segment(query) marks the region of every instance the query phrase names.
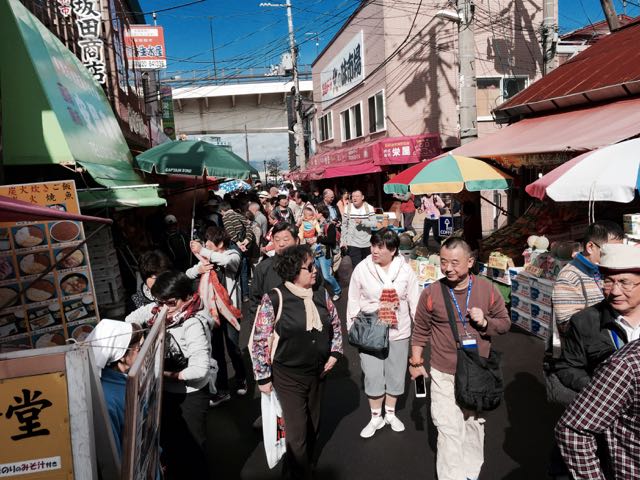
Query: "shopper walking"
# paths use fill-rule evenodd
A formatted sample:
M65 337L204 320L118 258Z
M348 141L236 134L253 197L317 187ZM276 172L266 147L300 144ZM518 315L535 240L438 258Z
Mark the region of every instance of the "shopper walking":
M452 237L444 242L440 250L441 270L445 277L423 290L416 313L411 342L411 356L409 360L409 372L413 379L422 376L431 378L431 416L438 431L436 469L439 480L478 479L484 460L484 438L485 418L483 413L464 409L457 404L454 393L454 379L457 363L457 345L452 332L444 295L449 295L452 303L456 306L454 314L460 339L466 340L467 348L477 348L481 357L488 357L491 345L491 337L508 331L511 323L503 298L495 286L489 281L469 274L475 260L467 243L460 238ZM431 346L429 373L424 365L423 354L424 347L428 342Z
M341 324L335 307L324 289L313 290L317 273L312 251L307 244L286 248L277 260L275 267L278 275L285 281L278 288L281 293L271 292L263 297L255 323L253 341L251 346L254 374L261 392L269 394L275 388L282 407L286 431L286 451L284 477L295 479L310 479L314 449L318 434L324 378L342 354ZM275 329L279 337L272 364L269 338ZM279 310L281 314L276 325L276 314Z
M417 278L413 270L403 257L398 255L400 242L397 234L391 230L382 229L371 235L371 254L354 269L350 280L347 310L347 331L351 328L359 312L371 313L377 312L380 319L389 323L389 347L388 351L378 355L361 350L359 354L364 378L364 387L371 411L371 419L359 435L364 438L371 437L388 423L395 432L402 432L405 428L403 423L396 415L396 405L398 397L404 393L412 318L415 314L420 294ZM382 415L383 403L385 411L384 419Z
M425 214L423 226L423 237L422 242L425 247L429 247L428 243L430 231L432 231L434 239L438 246L440 245L441 239L439 232L439 227L440 209L444 209L445 205L441 198L438 194L426 194L421 197L421 205L417 212Z
M342 229L341 246L346 246L348 255L351 259L353 269L370 254L370 250L371 244L370 239L372 230L376 225L375 211L373 207L366 202L364 196L360 190L354 190L351 195L351 204L347 205L345 209L345 214L342 220Z
M333 293L332 299L335 303L339 299L342 293L342 288L334 275L334 259L338 251L339 247L337 243L337 229L334 223L329 221L329 210L325 205L321 204L317 206L317 217L320 225L321 233L317 240L320 246L316 257L316 261L322 274L323 278L330 288Z

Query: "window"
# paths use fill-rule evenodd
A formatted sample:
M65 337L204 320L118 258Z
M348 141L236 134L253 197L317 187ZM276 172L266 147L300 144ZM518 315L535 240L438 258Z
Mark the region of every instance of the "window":
M346 141L363 136L362 123L362 109L361 102L340 113L341 115L342 141Z
M318 136L319 142L323 142L328 140L333 139L332 111L322 116L318 120Z
M386 129L384 99L384 92L382 90L368 99L369 123L369 132L373 133L382 131Z
M514 96L527 87L528 77L479 77L477 80L477 93L476 98L478 120L493 120L491 111L499 105Z

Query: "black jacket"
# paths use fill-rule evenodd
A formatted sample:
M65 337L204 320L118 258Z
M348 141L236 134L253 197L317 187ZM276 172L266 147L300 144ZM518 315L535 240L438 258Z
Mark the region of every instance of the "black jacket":
M579 391L590 383L597 367L616 351L611 332L615 332L624 344L628 343L626 332L614 320L619 316L609 305L606 300L579 312L571 317L563 345L561 357L556 363L556 373L561 382L567 387L575 391Z

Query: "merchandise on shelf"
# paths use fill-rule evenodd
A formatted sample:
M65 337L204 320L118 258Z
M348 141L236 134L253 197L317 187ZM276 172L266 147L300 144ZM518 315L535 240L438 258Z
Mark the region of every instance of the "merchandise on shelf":
M640 213L636 213L632 214L627 214L623 215L623 221L624 233L632 235L640 235Z

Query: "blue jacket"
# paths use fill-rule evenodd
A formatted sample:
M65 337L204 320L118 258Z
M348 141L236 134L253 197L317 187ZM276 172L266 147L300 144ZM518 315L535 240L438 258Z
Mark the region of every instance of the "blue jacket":
M110 419L118 454L122 459L122 447L125 418L126 375L111 368L104 368L102 371L101 382L103 389L106 404Z

